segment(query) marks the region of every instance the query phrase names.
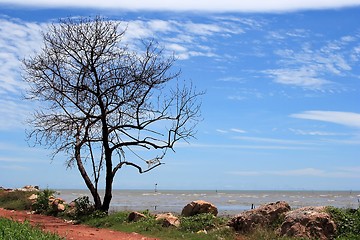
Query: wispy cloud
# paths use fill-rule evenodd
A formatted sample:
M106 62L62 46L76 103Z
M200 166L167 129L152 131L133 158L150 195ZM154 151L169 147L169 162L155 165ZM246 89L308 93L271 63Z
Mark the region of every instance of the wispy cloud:
M28 167L23 166L19 165L1 165L0 168L1 169L13 171L26 171L31 169Z
M270 32L269 37L277 41L293 41L297 43L293 46L298 46L300 41L300 48L295 47L275 50L275 54L279 59L277 62L278 68L264 70L263 73L268 75L275 82L280 84L294 86L312 90L321 90L330 91L334 89L338 89L341 84L335 80L339 77L351 76L352 66L358 64L359 60L354 50L358 36L345 36L335 40L329 41L320 48L312 46L310 38L307 32L299 30L293 34L281 34L278 32Z
M290 128L289 130L293 132L298 135L302 135L319 136L341 136L350 135L348 134L343 133L329 132L322 131L308 130L294 129Z
M212 37L225 38L231 35L244 33L243 26L250 30L251 26L247 25L242 21L235 22L226 18L216 21L215 19L207 23L201 23L194 21L186 20L182 21L176 20L161 20L157 19L141 20L134 20L123 22L123 27L127 26L127 30L124 41L129 44L132 45L140 39L147 39L149 38L157 40L170 54L174 53L181 61L193 57L216 57L220 58L220 54L217 53L217 49L208 43Z
M1 50L0 55L0 94L7 92L17 93L19 90L23 90L26 85L20 78L21 60L35 50L39 48L41 41L41 36L40 32L43 26L34 23L22 22L17 20L3 19L0 18L0 46Z
M8 98L4 98L6 99L0 99L0 131L12 131L20 129L23 130L25 127L25 122L30 115L31 110L31 106L25 105L25 103L16 99Z
M243 144L215 144L199 143L195 144L181 143L177 143L176 147L185 148L200 148L221 149L254 149L275 150L306 150L313 149L312 146L307 146L283 145L279 144L279 145L274 144L270 145L261 145L247 144L249 145Z
M333 178L360 178L360 170L358 166L353 168L339 168L331 170L318 169L314 168L307 168L287 170L275 171L237 171L227 172L231 175L244 176L274 176L297 177L310 177Z
M233 128L231 129L230 130L237 133L246 133L246 131L241 129L235 128Z
M313 9L336 8L350 6L358 6L360 3L358 0L344 0L340 1L336 0L312 1L296 0L290 1L282 0L260 1L262 0L244 1L235 1L231 0L215 1L200 0L196 1L185 0L180 3L175 0L166 0L168 1L156 0L141 1L139 0L127 1L105 0L100 1L92 0L77 0L79 1L65 0L60 1L54 0L34 0L30 1L14 0L3 0L0 2L15 5L26 6L49 7L70 7L103 8L135 10L149 10L192 11L209 11L218 12L229 11L233 12L237 11L246 12L266 12L293 11L307 9Z
M358 113L350 112L328 111L306 111L301 113L291 114L290 117L304 119L321 121L334 123L350 127L360 128L360 114Z
M274 82L287 85L291 85L305 88L310 89L319 89L323 87L324 85L331 84L332 82L322 78L318 77L318 73L313 69L311 69L307 67L301 67L297 69L284 68L286 69L275 69L263 71L268 74L273 78L274 78Z
M226 130L220 129L216 129L216 132L223 134L228 133L228 131Z
M316 143L312 142L296 140L282 139L272 138L254 137L244 136L237 136L232 138L235 139L243 141L256 142L273 143L277 144L281 144L288 145L286 144L304 145L312 145Z
M246 131L242 129L236 128L232 128L228 130L220 129L216 129L216 132L223 134L226 134L230 132L239 133L246 133Z

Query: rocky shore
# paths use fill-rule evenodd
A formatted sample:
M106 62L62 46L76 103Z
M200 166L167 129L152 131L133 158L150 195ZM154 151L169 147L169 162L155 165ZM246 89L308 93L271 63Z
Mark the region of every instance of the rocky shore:
M285 201L276 202L265 204L247 211L244 211L235 216L230 218L227 226L233 229L240 234L246 234L257 228L266 228L273 229L280 236L297 237L307 239L318 239L322 240L333 239L336 233L337 227L335 221L327 211L325 206L319 207L305 207L294 209ZM218 213L217 207L212 203L201 200L197 200L189 203L182 208L181 216L186 217L193 216L198 214L207 213L217 217ZM50 195L47 199L48 204L55 213L66 212L77 212L75 202L66 203L63 199ZM176 227L180 226L180 218L172 213L160 213L155 215L156 220L160 222L164 228L171 226ZM4 191L24 191L35 192L29 198L35 204L41 192L37 186L27 186L17 189L7 189L0 187ZM138 212L130 212L128 219L130 221L137 221L148 216Z
M305 207L293 210L292 211L289 204L283 201L279 201L274 203L265 204L251 210L245 211L231 218L228 223L228 227L232 228L236 231L242 234L250 233L253 230L260 227L267 228L275 228L274 231L280 236L295 237L307 239L314 239L325 240L332 239L335 235L337 227L334 220L331 217L326 211L326 207ZM218 212L217 207L210 203L200 200L189 203L182 210L182 216L193 216L197 214L206 213L213 214L215 218ZM172 226L176 227L180 225L180 219L170 213L165 214L160 214L156 215L156 219L163 222L163 226ZM137 212L132 212L129 216L129 221L138 221L138 220L146 217L145 215Z

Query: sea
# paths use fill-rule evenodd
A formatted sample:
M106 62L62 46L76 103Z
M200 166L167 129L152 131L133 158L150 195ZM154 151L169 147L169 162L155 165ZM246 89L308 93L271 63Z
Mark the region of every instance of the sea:
M261 205L273 202L282 201L288 202L292 209L300 208L306 206L332 206L340 208L358 208L360 205L360 191L262 191L258 190L254 191L242 190L228 190L224 191L218 190L147 190L113 190L113 196L110 208L111 212L120 211L139 211L148 210L155 213L164 212L181 213L183 207L192 201L197 200L202 200L210 202L218 208L219 214L224 216L235 215L242 212ZM89 196L90 201L92 199L88 190L57 189L57 195L68 203L79 197L84 196Z

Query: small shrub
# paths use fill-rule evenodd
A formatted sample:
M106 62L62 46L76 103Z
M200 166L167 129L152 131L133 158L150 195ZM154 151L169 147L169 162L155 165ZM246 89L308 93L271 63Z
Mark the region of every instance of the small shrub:
M49 204L49 198L52 197L55 192L55 191L47 189L45 189L37 193L38 197L32 207L35 212L40 214L53 215L54 213L52 208Z
M75 203L75 207L73 212L70 217L74 219L82 221L86 219L87 218L94 218L99 217L104 215L104 213L100 213L100 211L95 211L94 205L91 203L88 196L81 196L83 197L79 197L73 201Z
M93 205L90 201L88 196L83 196L74 200L75 204L76 212L77 216L82 216L82 215L86 216L91 214L94 210L94 206Z
M95 210L95 211L91 213L90 218L97 218L95 219L103 218L109 215L105 212L99 210Z
M225 224L225 223L224 219L215 217L213 214L207 213L203 213L205 214L200 214L188 217L182 217L180 220L181 224L180 225L180 229L183 231L197 232L201 230L210 230L221 226Z
M54 234L41 232L41 230L33 227L27 222L21 223L4 218L0 218L0 239L9 240L27 240L31 239L42 240L59 240L64 239Z
M337 234L336 232L337 238L335 239L360 239L360 209L343 209L332 207L328 207L327 212L331 215L335 222L337 227Z
M32 204L31 200L28 199L31 194L33 194L33 192L28 192L16 190L14 191L9 192L5 191L2 191L0 197L0 206L6 209L13 210L28 210L30 209Z

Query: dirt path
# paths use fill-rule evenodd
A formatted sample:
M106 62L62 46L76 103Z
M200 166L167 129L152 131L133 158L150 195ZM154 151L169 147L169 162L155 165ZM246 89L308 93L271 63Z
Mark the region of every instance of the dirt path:
M93 228L83 225L75 225L66 222L62 219L57 218L49 216L45 216L36 214L30 214L24 211L15 211L7 210L0 208L0 217L4 217L12 219L18 221L22 222L28 220L33 226L38 226L45 231L56 233L61 236L66 238L68 240L120 240L157 240L154 238L150 238L142 236L136 233L126 233L105 229L101 229Z

